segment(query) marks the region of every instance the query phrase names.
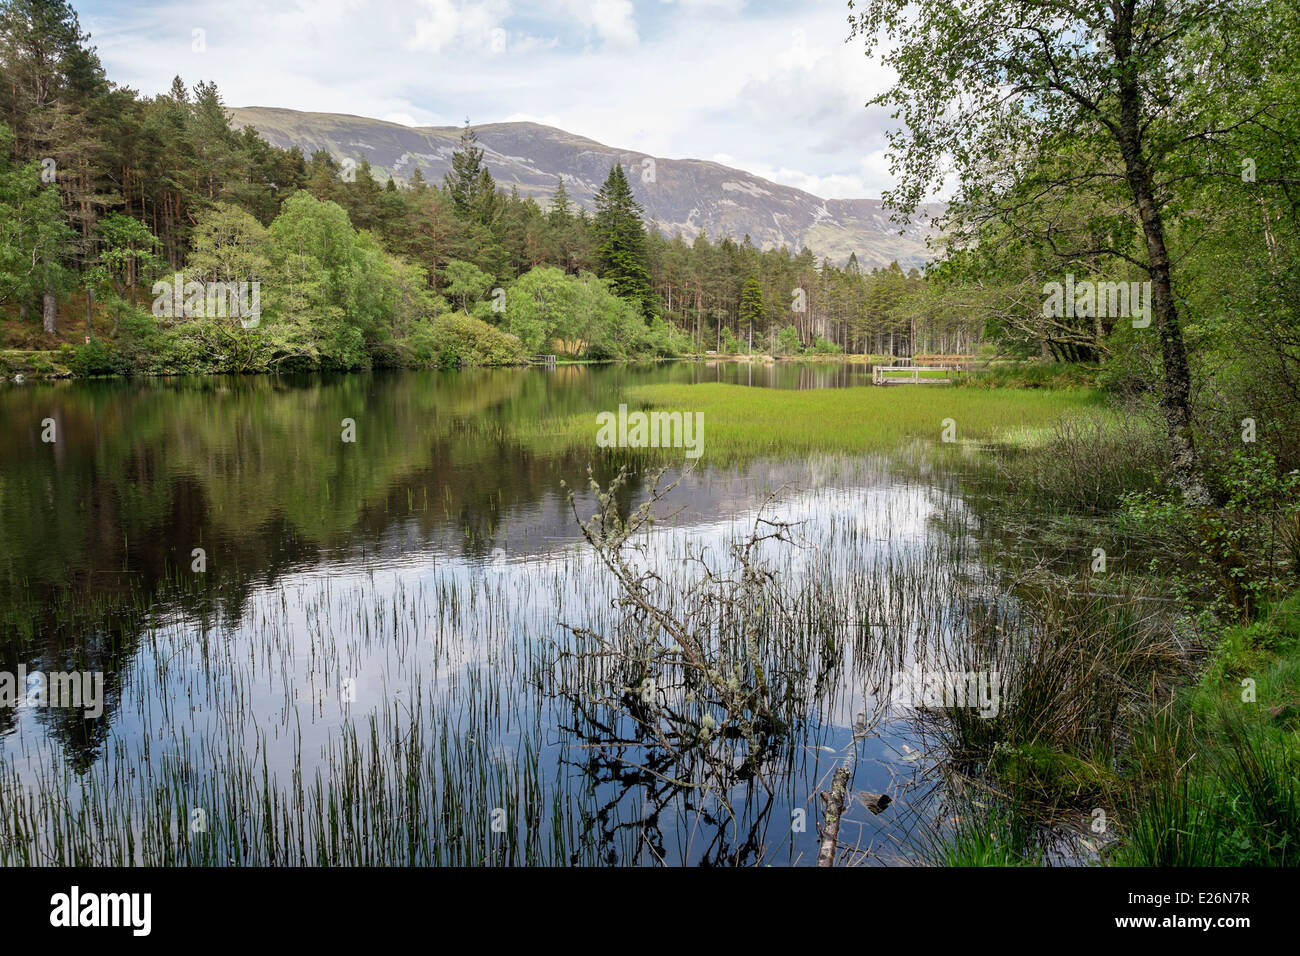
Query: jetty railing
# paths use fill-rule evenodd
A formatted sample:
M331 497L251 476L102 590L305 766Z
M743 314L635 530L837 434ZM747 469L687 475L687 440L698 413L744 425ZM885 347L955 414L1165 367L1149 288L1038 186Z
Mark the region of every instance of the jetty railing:
M962 365L955 363L942 365L928 366L902 365L874 366L872 370L873 385L913 384L922 385L954 383L960 375L965 374L966 370Z

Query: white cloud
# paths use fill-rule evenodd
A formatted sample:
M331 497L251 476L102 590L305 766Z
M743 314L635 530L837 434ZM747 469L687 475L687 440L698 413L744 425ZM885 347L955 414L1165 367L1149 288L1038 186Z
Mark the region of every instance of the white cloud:
M202 0L174 0L143 8L87 0L82 22L92 31L111 78L149 94L165 91L176 73L189 82L216 80L228 105L259 105L380 117L410 125L451 125L530 119L620 148L677 158L727 155L752 173L827 196L877 196L891 181L881 153L888 116L863 105L890 77L855 44L847 44L843 0L817 0L761 12L739 0L384 0L232 0L216 9ZM207 53L191 52L191 29L207 30Z
M408 42L411 49L440 52L446 47L459 42L467 43L471 48L499 52L506 34L503 22L510 12L510 4L502 2L473 2L469 0L422 0L420 5L425 8L425 15L416 21L413 35Z
M634 7L631 0L566 0L564 6L569 14L587 30L593 30L605 45L625 50L637 46L639 39Z
M674 5L688 11L707 10L718 10L733 13L738 13L746 6L746 0L659 0L663 5Z

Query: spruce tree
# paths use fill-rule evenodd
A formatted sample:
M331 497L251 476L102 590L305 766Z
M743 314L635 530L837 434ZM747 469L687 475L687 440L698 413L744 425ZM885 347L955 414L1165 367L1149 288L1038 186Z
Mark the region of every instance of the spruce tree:
M484 150L477 145L477 138L467 120L460 139L460 148L453 152L450 171L444 176L444 187L452 200L457 215L464 220L489 226L499 212L495 183L483 161Z
M615 163L595 199L596 211L593 223L598 274L609 281L615 294L625 299L637 302L648 317L654 313L654 301L651 287L641 206L636 202L622 168Z
M562 176L558 181L548 213L549 222L553 226L561 226L567 224L570 218L569 200Z

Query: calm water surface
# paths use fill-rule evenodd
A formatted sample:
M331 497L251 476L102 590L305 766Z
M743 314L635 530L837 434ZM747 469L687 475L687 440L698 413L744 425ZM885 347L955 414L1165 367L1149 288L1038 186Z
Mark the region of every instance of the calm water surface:
M652 382L726 382L777 389L869 384L870 366L712 363L638 367L395 373L319 378L29 384L0 391L0 671L102 670L107 700L101 716L37 706L33 697L0 709L0 801L43 807L24 828L0 828L11 862L51 862L64 852L52 820L65 814L84 830L81 857L156 861L196 809L222 842L222 861L314 862L300 846L325 832L371 832L379 844L407 830L431 835L409 862L813 863L817 852L818 791L841 760L855 758L854 789L890 793L896 802L880 816L855 803L841 833L875 862L909 863L939 807L931 757L907 720L887 706L891 676L944 644L962 613L959 598L985 587L952 468L908 454L709 468L708 454L672 495L672 515L647 540L646 560L671 571L690 553L719 558L760 512L796 522L803 547L774 547L764 556L791 587L821 594L839 638L818 656L805 728L767 780L737 782L724 793L676 788L646 768L645 755L577 730L573 706L555 691L573 678L556 660L569 635L563 624L616 630L615 587L582 540L561 484L585 488L589 464L604 482L619 461L512 435L512 426L615 408L625 387ZM363 862L403 860L342 836L337 855ZM355 820L338 821L332 790L354 774ZM345 418L356 421L356 443L339 440ZM47 419L58 429L55 443L40 440ZM397 755L409 769L379 764ZM24 842L42 851L14 856ZM207 568L193 571L197 548Z

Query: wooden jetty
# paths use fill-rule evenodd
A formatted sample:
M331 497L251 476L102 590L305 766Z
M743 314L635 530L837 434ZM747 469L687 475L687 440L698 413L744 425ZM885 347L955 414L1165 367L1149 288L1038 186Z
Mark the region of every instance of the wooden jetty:
M965 368L958 362L939 365L897 365L885 366L877 365L872 368L873 385L940 385L953 384L961 374L965 374Z

